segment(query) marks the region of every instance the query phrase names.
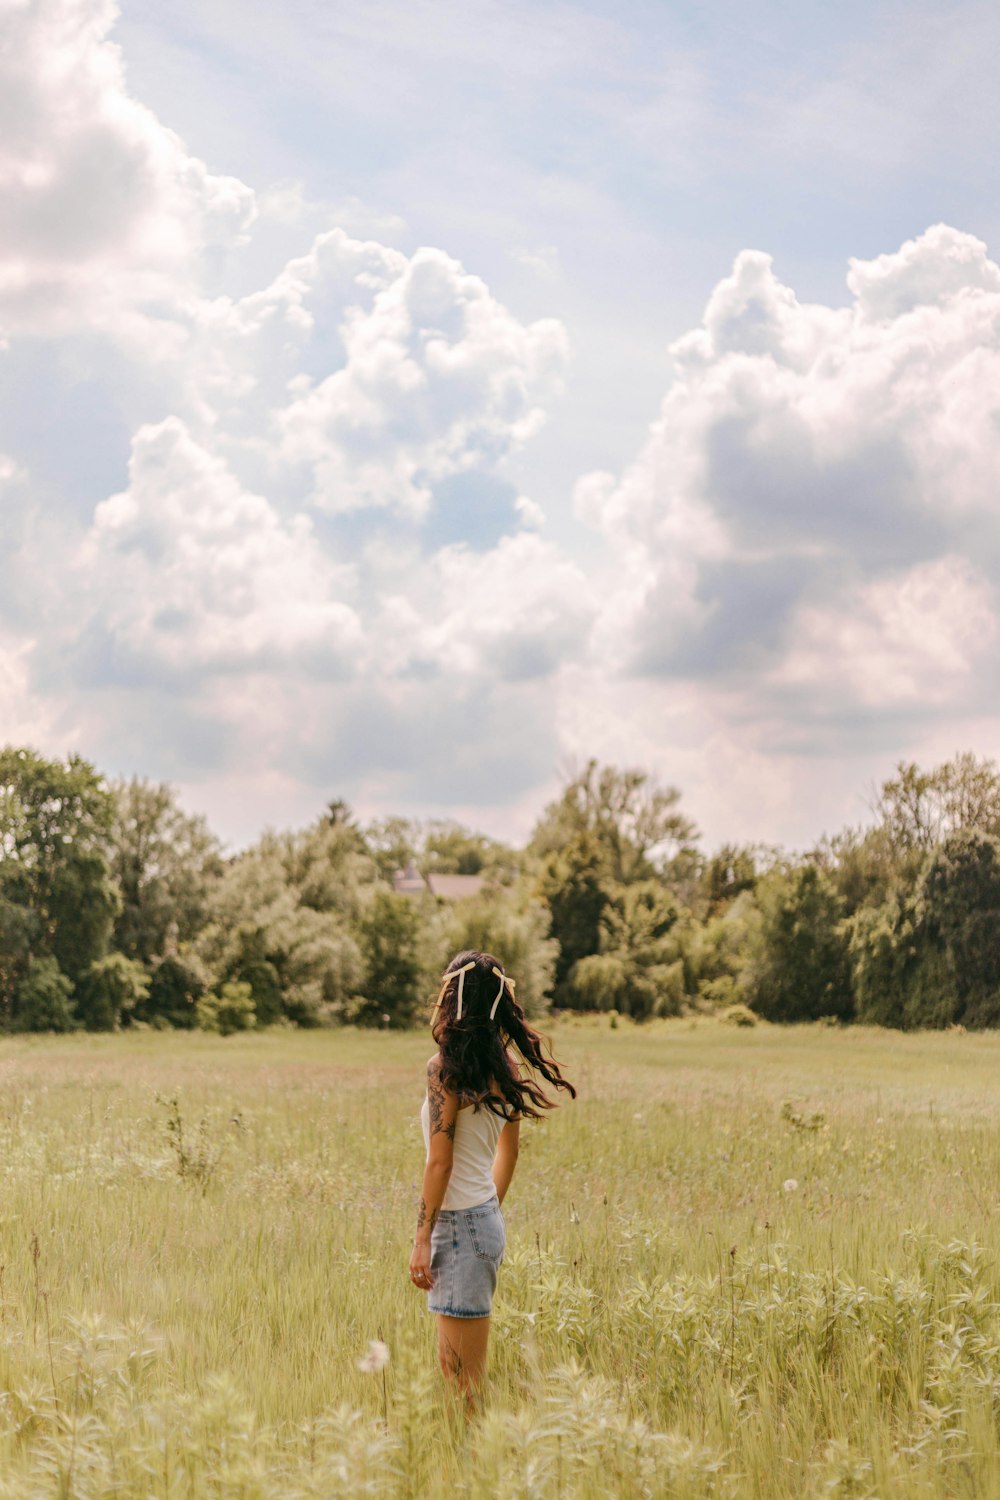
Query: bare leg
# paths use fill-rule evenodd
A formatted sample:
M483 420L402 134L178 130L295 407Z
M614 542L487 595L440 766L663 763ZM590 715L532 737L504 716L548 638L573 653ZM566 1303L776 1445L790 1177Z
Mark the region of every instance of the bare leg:
M473 1408L484 1379L490 1326L490 1316L478 1318L455 1318L443 1315L437 1315L439 1361L444 1377L464 1395L469 1409Z

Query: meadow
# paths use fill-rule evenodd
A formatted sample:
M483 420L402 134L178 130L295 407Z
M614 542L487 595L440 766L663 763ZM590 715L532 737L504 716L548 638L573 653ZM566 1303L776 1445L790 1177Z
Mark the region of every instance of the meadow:
M9 1039L0 1045L0 1497L292 1500L333 1496L440 1497L757 1496L1000 1497L1000 1035L898 1034L857 1027L735 1028L707 1018L611 1028L605 1018L559 1021L552 1038L581 1096L526 1132L521 1161L506 1207L509 1248L497 1298L488 1393L481 1415L469 1424L440 1391L429 1317L405 1274L423 1156L418 1123L426 1035L283 1031L222 1037L160 1033ZM391 1350L384 1372L358 1368L372 1339Z

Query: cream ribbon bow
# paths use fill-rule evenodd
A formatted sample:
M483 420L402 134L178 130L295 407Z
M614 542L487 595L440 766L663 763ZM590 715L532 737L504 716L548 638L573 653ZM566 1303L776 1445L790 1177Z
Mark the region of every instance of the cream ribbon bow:
M443 976L441 988L434 1009L435 1013L441 1006L448 986L457 973L458 979L458 988L456 1012L456 1020L460 1020L462 1016L463 1004L464 982L465 974L475 968L475 962L471 961L459 969L447 971Z
M436 1012L442 1005L447 988L453 978L458 977L458 986L456 1008L456 1020L461 1020L463 1012L464 982L465 974L475 968L475 962L471 961L459 969L447 971L442 977L442 985L432 1013ZM514 997L515 981L494 965L491 972L501 981L490 1012L490 1020L494 1020L496 1011L503 996L505 988L509 989L512 1001Z
M500 985L490 1012L490 1019L493 1020L498 1006L504 994L505 987L509 988L512 1002L514 998L515 981L506 975L494 965L491 972L500 979Z

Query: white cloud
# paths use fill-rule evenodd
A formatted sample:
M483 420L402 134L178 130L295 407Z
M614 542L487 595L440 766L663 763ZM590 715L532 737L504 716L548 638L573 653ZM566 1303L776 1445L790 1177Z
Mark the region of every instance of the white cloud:
M735 719L773 735L777 718L791 737L810 721L879 722L891 738L896 709L928 718L964 707L984 688L997 605L990 567L1000 560L1000 519L995 506L995 477L1000 459L1000 274L979 240L939 225L895 254L850 266L854 305L841 309L804 305L775 276L769 256L744 251L709 300L703 326L674 345L678 374L643 450L617 482L606 475L587 476L577 488L577 513L604 532L617 562L617 584L608 593L598 634L604 659L641 675L699 683Z
M551 678L565 661L581 657L595 609L586 575L555 546L528 532L503 538L494 550L479 555L460 545L442 549L431 567L434 601L413 641L417 656L436 663L447 673L484 676L506 682Z
M849 591L842 603L822 606L802 604L792 625L790 650L775 674L776 685L805 685L821 696L827 709L854 703L878 712L901 705L935 706L952 704L969 685L976 665L992 662L997 632L993 590L981 573L962 557L948 557L916 566L899 578L885 577Z
M119 49L106 39L118 11L112 0L4 0L0 7L0 266L0 331L53 333L92 327L134 332L138 310L189 291L208 251L233 244L253 214L253 193L236 179L212 175L149 110L128 94Z
M246 492L225 466L196 443L180 421L173 419L140 430L133 441L129 489L99 504L78 561L85 596L91 601L90 639L107 652L106 669L125 660L156 676L159 671L197 683L204 674L296 667L329 675L343 675L360 649L361 629L355 611L340 597L352 587L350 570L334 566L315 539L309 519L300 514L285 522L263 497Z
M386 506L419 518L430 508L435 481L475 469L493 469L544 422L543 402L558 386L566 356L565 332L553 319L525 326L495 300L484 283L438 249L422 249L409 259L386 256L369 305L349 307L340 329L345 355L342 367L317 380L304 375L294 382L292 400L277 416L285 461L308 464L313 474L313 504L332 513Z

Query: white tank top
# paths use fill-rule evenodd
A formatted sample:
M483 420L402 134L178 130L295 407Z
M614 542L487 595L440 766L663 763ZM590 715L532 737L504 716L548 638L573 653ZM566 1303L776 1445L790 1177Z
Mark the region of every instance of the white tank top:
M505 1121L484 1105L477 1112L471 1105L458 1109L453 1148L453 1166L441 1208L445 1210L474 1208L490 1200L497 1193L491 1172L499 1137ZM425 1095L420 1115L426 1151L429 1155L430 1139L429 1101Z

